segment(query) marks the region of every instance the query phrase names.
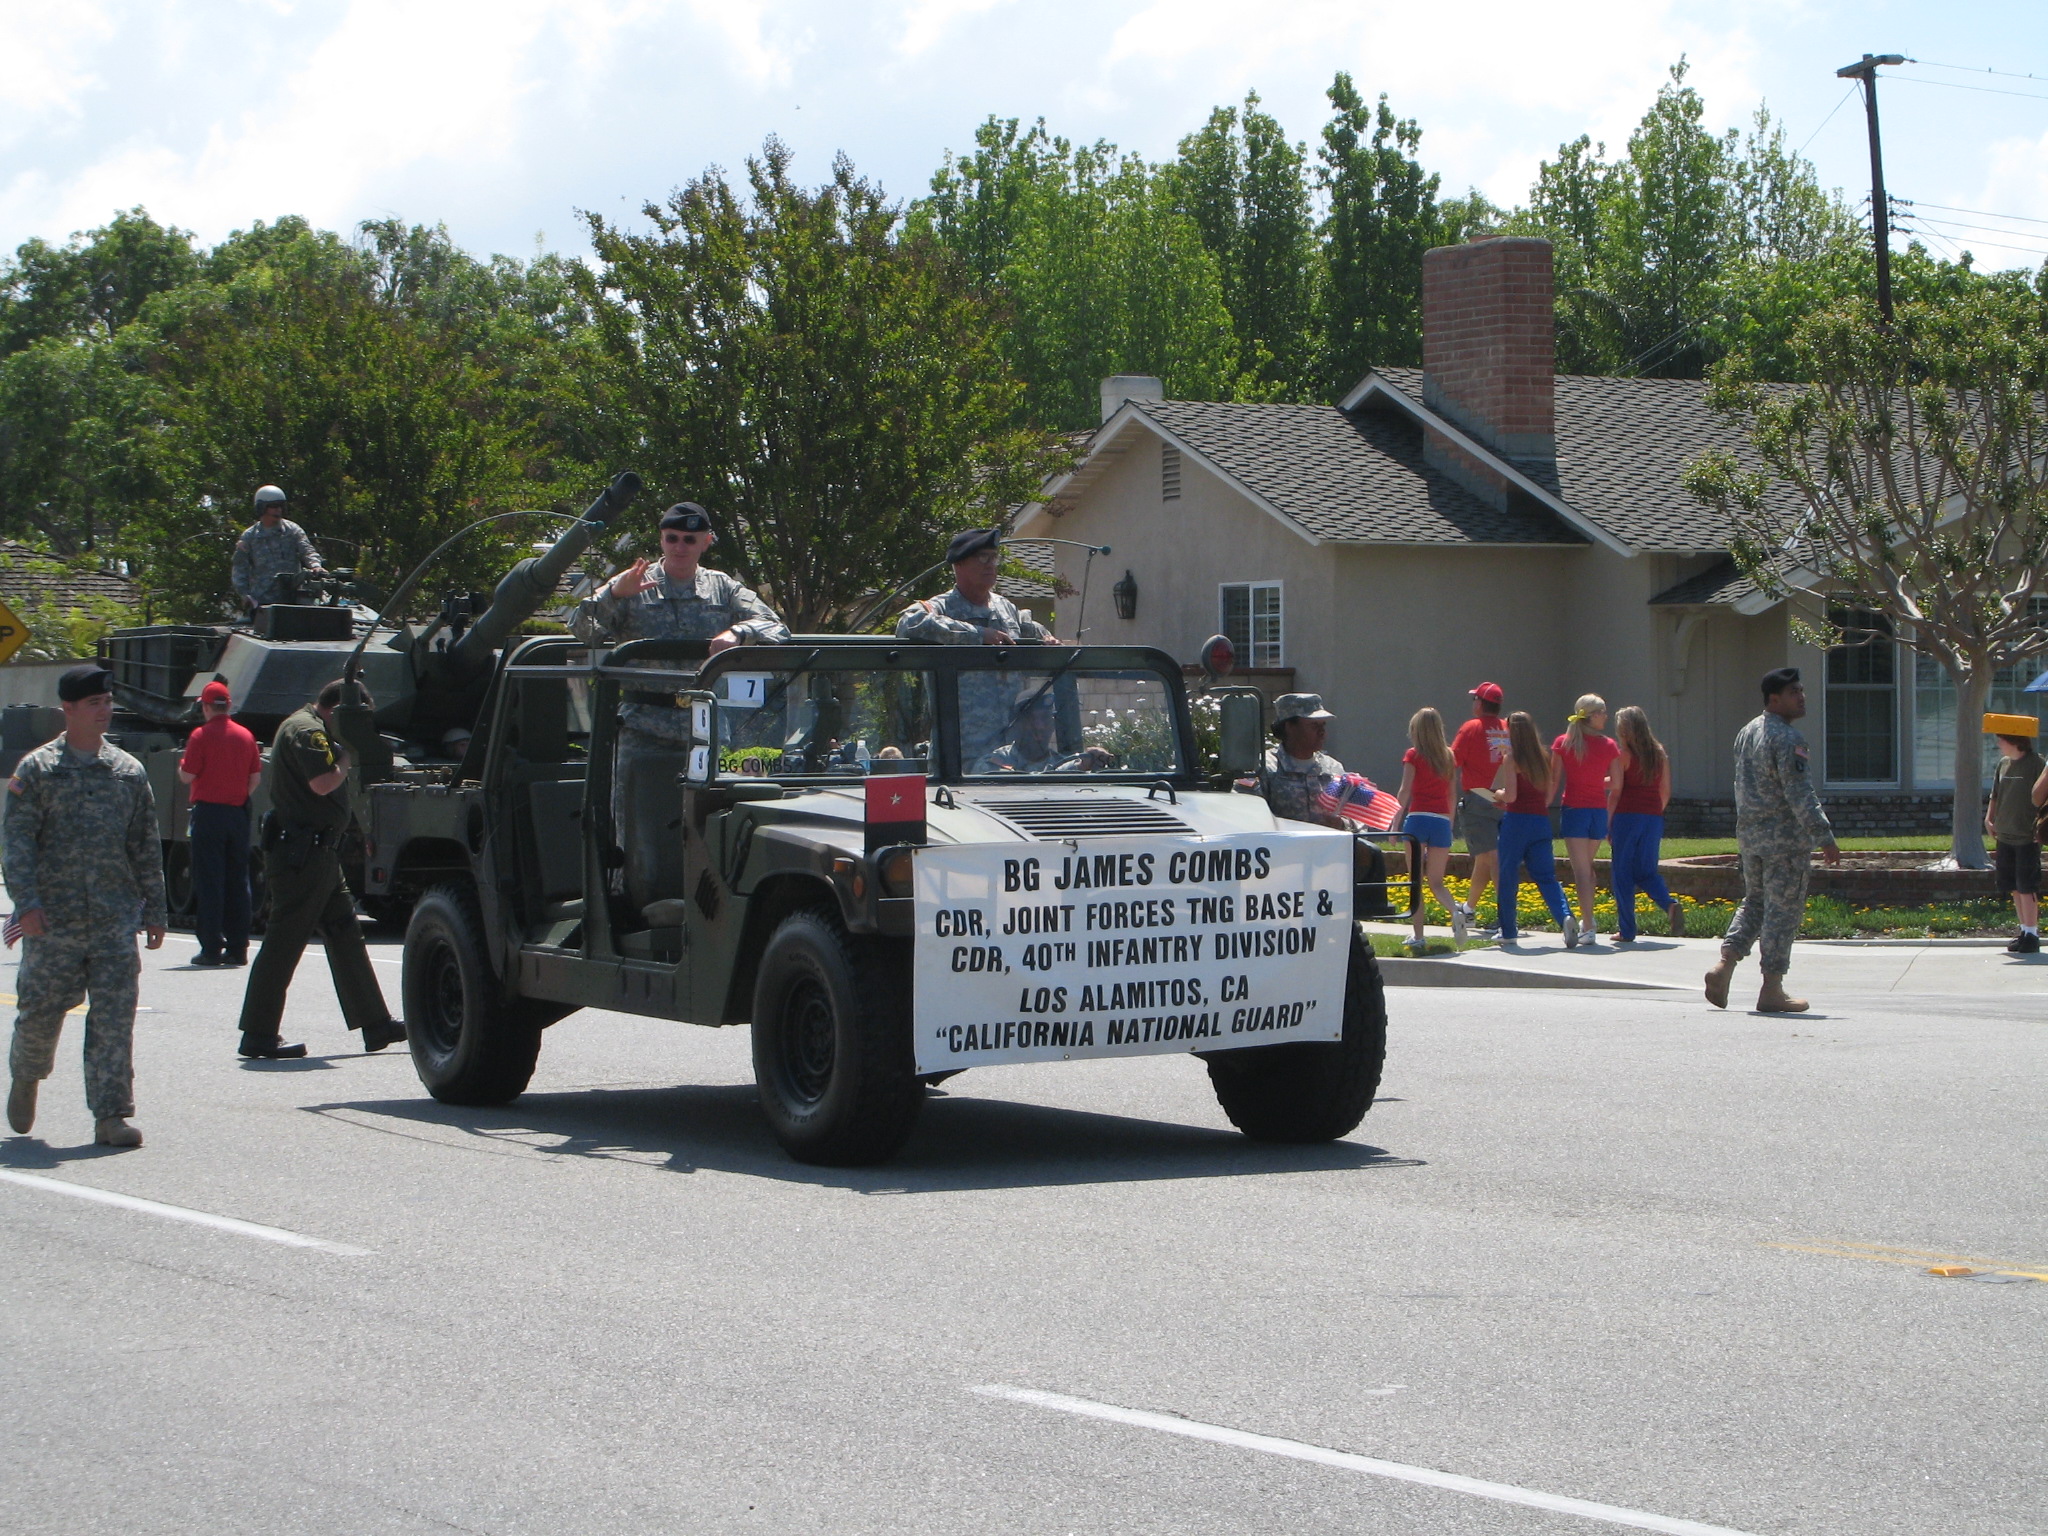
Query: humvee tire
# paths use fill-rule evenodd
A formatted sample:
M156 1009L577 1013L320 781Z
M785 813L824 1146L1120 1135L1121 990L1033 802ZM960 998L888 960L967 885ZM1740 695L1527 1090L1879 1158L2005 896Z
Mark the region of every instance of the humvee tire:
M466 887L452 884L435 887L415 907L406 932L402 991L409 1049L419 1077L432 1096L445 1103L474 1106L506 1104L525 1090L535 1067L543 1027L551 1015L517 999L507 999L491 965L475 895Z
M1246 1136L1259 1141L1302 1144L1336 1140L1356 1128L1370 1107L1382 1073L1386 1038L1386 1012L1382 977L1369 943L1354 929L1347 975L1342 1039L1338 1041L1289 1043L1206 1054L1205 1059L1214 1092L1228 1120Z
M797 1161L848 1167L882 1160L894 1153L908 1136L926 1093L913 1071L907 945L846 934L835 912L810 908L784 918L770 938L759 964L753 1006L752 1051L761 1104L777 1142Z

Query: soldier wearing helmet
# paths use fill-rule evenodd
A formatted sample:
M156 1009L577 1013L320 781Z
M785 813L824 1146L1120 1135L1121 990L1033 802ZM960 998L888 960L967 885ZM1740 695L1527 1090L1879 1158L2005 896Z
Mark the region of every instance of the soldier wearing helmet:
M252 610L265 604L292 601L296 596L299 573L324 571L318 552L302 526L284 516L287 495L276 485L264 485L255 492L254 501L258 521L245 530L236 544L232 564L232 584L243 607Z

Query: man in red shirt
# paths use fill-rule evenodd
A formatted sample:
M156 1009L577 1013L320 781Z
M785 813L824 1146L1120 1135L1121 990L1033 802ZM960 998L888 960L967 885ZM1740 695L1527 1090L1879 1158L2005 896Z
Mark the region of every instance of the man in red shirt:
M207 683L200 696L205 721L188 737L178 776L188 788L191 807L189 852L198 914L197 926L200 949L193 963L200 966L246 965L250 926L250 798L262 777L261 752L252 733L231 718L232 702L229 687L217 680Z
M1451 747L1460 791L1456 800L1457 832L1465 841L1472 860L1470 889L1463 909L1468 922L1476 923L1478 904L1497 876L1499 831L1503 809L1493 800L1492 787L1509 752L1508 729L1502 717L1504 690L1496 683L1484 682L1469 692L1474 701L1474 715L1459 727Z

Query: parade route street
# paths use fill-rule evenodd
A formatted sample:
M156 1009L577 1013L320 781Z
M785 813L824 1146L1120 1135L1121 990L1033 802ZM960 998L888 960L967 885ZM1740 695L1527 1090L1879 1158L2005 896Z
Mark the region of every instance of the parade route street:
M190 969L189 934L144 957L137 1049L138 1152L93 1148L71 1019L34 1135L0 1140L0 1528L15 1536L213 1532L1157 1532L1553 1536L1630 1529L1820 1536L2039 1532L2048 1489L2048 995L1816 994L1808 1017L1716 1013L1688 992L1396 987L1383 1097L1351 1139L1322 1148L1257 1147L1229 1131L1198 1064L1181 1056L981 1070L946 1083L895 1163L863 1171L802 1167L776 1149L755 1107L747 1034L586 1012L550 1030L531 1092L501 1109L446 1108L426 1097L401 1046L371 1057L343 1029L317 948L302 966L285 1026L306 1061L238 1063L235 1024L245 972ZM387 997L398 999L397 946L372 942Z

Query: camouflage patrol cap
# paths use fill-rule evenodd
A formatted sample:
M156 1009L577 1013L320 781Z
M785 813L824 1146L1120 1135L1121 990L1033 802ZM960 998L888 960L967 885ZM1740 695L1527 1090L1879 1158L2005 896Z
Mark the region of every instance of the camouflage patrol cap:
M1273 723L1275 729L1285 722L1292 719L1328 720L1336 717L1325 709L1320 695L1311 693L1291 693L1279 696L1275 701Z

